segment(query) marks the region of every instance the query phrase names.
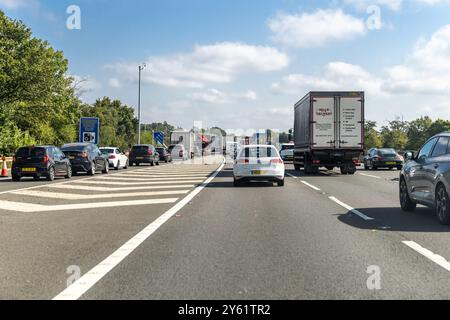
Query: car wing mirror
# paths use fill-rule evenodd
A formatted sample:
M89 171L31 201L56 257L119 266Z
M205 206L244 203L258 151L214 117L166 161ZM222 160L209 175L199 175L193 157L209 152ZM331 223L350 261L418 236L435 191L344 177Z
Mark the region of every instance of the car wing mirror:
M407 161L411 161L414 157L414 156L413 152L406 152L404 155L404 159Z

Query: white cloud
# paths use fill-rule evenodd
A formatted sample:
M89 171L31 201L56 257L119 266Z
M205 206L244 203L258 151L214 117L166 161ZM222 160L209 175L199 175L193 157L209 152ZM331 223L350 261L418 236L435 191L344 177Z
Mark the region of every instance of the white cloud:
M110 81L108 82L110 87L114 88L118 89L116 88L121 88L122 86L120 80L116 78L112 78L108 80Z
M375 5L382 6L386 7L391 10L396 11L400 10L402 7L403 0L342 0L344 4L346 4L351 5L355 7L359 10L363 10L364 11L371 5Z
M384 87L386 91L404 93L437 94L450 96L450 24L443 27L434 33L429 40L420 40L409 57L408 57L403 65L397 65L387 69L388 77Z
M302 13L291 15L281 13L275 18L269 20L268 25L273 33L272 40L285 46L301 48L320 47L334 40L345 40L366 35L366 28L363 20L350 15L346 14L341 10L324 10L320 9L312 13Z
M0 0L0 7L8 9L17 9L24 8L35 7L39 6L39 2L36 0Z
M216 89L209 89L203 92L195 92L189 95L190 98L195 101L213 104L226 104L235 103L241 101L252 101L257 100L257 95L254 91L250 90L246 92L240 93L227 93L223 91Z
M211 45L200 46L196 46L193 52L186 54L181 54L170 56L151 57L147 63L148 67L142 72L142 82L149 84L155 84L168 87L202 88L209 83L230 83L238 74L249 72L255 72L259 73L279 70L285 68L289 63L289 57L275 48L264 46L253 46L240 43L224 42ZM107 65L107 68L112 69L119 74L124 74L131 79L136 80L137 70L137 64L126 64Z
M383 94L381 90L383 82L381 79L374 76L360 66L342 62L329 62L323 69L319 75L292 74L285 77L279 82L273 84L272 88L275 92L295 95L299 96L309 91L328 90L361 91L365 91L371 94Z

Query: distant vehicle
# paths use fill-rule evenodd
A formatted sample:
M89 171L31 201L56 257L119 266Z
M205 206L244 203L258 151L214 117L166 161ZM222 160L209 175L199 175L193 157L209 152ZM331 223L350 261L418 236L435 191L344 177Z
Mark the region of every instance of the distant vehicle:
M42 177L46 177L48 181L53 181L58 176L64 177L68 179L72 178L72 167L70 162L60 148L53 146L32 146L28 147L23 147L17 150L14 157L12 167L12 181L20 181L22 177L33 177L35 181L38 180Z
M388 168L392 170L393 168L397 168L398 170L402 170L404 162L404 158L398 154L396 150L391 148L383 148L379 149L377 148L373 148L369 150L367 155L364 159L364 168L367 170L376 170L379 168Z
M296 171L304 167L305 173L318 173L320 166L331 170L338 166L343 174L355 174L356 166L364 149L364 92L310 92L301 100L295 106L294 138L295 142L294 157L294 164Z
M400 176L400 201L402 210L407 211L415 211L417 204L420 204L434 208L440 223L446 225L450 225L450 132L446 132L435 136L426 142L416 156L411 152L407 152L406 157L407 162L404 166Z
M234 160L235 159L236 159L239 149L239 146L237 142L227 142L226 147L226 155Z
M160 159L160 161L164 161L166 163L172 162L172 156L168 149L160 147L157 147L156 150L158 152Z
M170 152L172 160L180 160L184 161L189 159L189 157L183 144L179 144L171 146L171 150Z
M109 164L107 156L103 154L100 150L97 145L90 143L73 143L64 145L61 149L70 161L72 165L72 169L74 174L81 172L85 172L89 175L93 176L99 171L105 174L109 173Z
M108 157L109 165L111 167L117 170L122 169L120 168L127 169L129 165L129 160L127 156L120 149L116 147L103 147L99 150Z
M237 158L233 169L234 175L234 185L237 186L244 181L265 181L276 182L280 187L284 186L285 178L285 166L277 150L274 146L264 145L249 145L242 148Z
M129 162L131 166L137 165L138 166L143 163L145 164L149 164L152 166L157 165L158 167L160 159L159 155L154 146L149 144L144 144L146 145L135 145L130 152L129 158Z
M173 131L171 134L171 144L178 145L183 145L184 147L184 153L183 157L185 160L190 159L188 158L193 159L196 155L196 153L201 155L201 150L195 148L195 135L192 131L178 130L177 131Z
M294 152L295 144L281 144L281 146L280 155L283 161L293 161L294 159Z

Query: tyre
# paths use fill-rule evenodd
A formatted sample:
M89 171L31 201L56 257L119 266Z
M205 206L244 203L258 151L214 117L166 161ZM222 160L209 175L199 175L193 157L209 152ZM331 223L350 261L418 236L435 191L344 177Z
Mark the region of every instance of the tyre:
M96 165L94 161L91 165L91 167L89 171L88 172L87 171L88 175L93 176L96 174Z
M284 179L279 181L278 180L277 185L280 187L284 187L285 183L285 180Z
M12 181L17 182L19 182L21 179L21 177L17 175L12 175Z
M236 188L237 187L242 183L240 181L235 178L234 179L233 184Z
M308 160L306 160L304 169L306 174L317 174L319 172L319 168L318 167L314 167L310 161Z
M55 177L55 169L52 167L50 167L47 177L47 180L50 181L54 181Z
M109 163L105 163L104 167L102 171L103 174L108 174L109 172Z
M295 171L300 171L301 170L301 166L297 164L294 164Z
M445 188L442 184L440 185L439 185L436 191L435 209L439 222L444 225L450 225L450 198Z
M411 212L415 210L417 206L417 205L410 197L407 185L406 180L402 177L400 181L400 193L399 191L400 199L401 209L406 212Z
M154 162L151 162L150 165L151 166L153 167L155 164Z
M72 168L71 166L67 166L66 174L65 178L68 179L72 178L73 173L72 172Z
M120 162L119 160L115 169L117 171L121 170L120 169Z
M348 167L344 165L345 166L341 166L340 169L342 175L347 175L348 173Z
M156 166L159 166L160 165L159 160L157 163L156 161Z

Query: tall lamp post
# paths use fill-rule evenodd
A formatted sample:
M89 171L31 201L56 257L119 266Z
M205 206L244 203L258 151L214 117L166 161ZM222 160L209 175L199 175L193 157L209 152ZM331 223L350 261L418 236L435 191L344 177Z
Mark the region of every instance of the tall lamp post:
M144 63L141 65L139 65L139 79L138 98L138 139L138 144L142 143L141 142L141 74L142 70L146 68L146 64Z

